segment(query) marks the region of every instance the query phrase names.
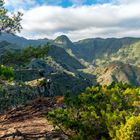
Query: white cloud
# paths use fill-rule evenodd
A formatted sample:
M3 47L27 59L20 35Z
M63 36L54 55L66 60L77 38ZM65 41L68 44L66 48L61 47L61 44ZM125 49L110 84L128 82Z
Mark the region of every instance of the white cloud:
M23 21L22 22L23 30L21 34L29 38L43 38L45 37L54 38L58 35L63 34L67 35L73 40L78 40L83 38L94 37L112 37L135 36L140 36L140 7L139 9L140 4L140 0L135 0L135 2L130 0L118 0L117 4L112 3L106 4L100 4L88 6L76 6L65 8L63 8L59 6L39 6L26 11L24 11Z
M133 4L140 3L140 1L138 0L113 0L116 1L122 4Z

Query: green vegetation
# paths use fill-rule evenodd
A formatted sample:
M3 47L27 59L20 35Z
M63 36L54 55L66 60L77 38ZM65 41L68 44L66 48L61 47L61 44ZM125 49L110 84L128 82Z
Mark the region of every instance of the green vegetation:
M36 93L36 89L33 88L24 84L25 83L21 83L17 84L15 86L9 85L7 84L6 86L0 85L0 112L1 112L5 111L14 107L16 107L20 105L25 105L23 104L27 103L28 100L32 100L36 98L37 98L38 95Z
M0 65L0 112L2 112L12 107L13 107L24 104L28 101L27 100L35 98L35 89L31 88L33 87L28 86L23 83L16 83L13 81L14 77L14 71L12 67L7 67L3 65Z
M28 63L34 58L43 58L47 56L49 48L48 45L44 45L36 47L30 46L29 46L24 49L19 51L18 53L14 51L6 51L3 55L3 59L1 63L9 65L17 65L19 66L24 65Z
M126 65L126 63L136 66L138 66L139 68L140 64L140 41L137 41L131 44L125 45L121 48L120 48L115 52L112 53L108 55L103 55L101 58L97 59L96 60L96 64L98 65L109 64L115 61L119 61L125 63Z
M1 65L0 66L0 79L10 80L14 78L14 72L12 67L8 67Z
M134 130L135 128L139 128L139 124L140 122L137 116L139 116L140 111L139 107L140 103L139 104L140 92L140 88L131 86L126 84L119 83L117 84L113 83L109 86L100 86L100 85L93 87L89 88L83 93L77 96L70 96L70 94L66 94L64 108L60 108L49 113L48 116L49 120L63 132L71 139L80 140L93 140L100 139L104 140L107 139L122 140L119 136L118 138L118 133L121 133L121 137L124 139L127 139L126 136L133 140L138 140L130 135L135 133L133 132L129 132ZM128 124L132 125L128 130L126 127ZM129 120L132 116L133 120L131 124L128 122L132 120L132 119ZM139 122L138 124L134 123L134 121ZM135 134L135 136L139 135L140 134ZM124 130L127 129L127 131Z
M134 43L140 39L127 38L119 39L91 39L80 41L76 43L72 43L67 37L63 36L51 42L55 44L50 47L48 45L36 46L38 47L29 46L23 49L16 48L18 47L13 48L8 42L2 42L0 46L1 55L0 63L6 65L0 65L0 78L1 82L0 89L0 113L14 107L25 104L30 101L39 97L40 96L48 96L47 92L49 91L55 95L62 95L67 91L71 91L72 94L67 93L65 96L65 103L60 107L48 114L48 119L61 131L69 137L69 139L78 140L123 140L140 140L140 88L120 83L117 84L113 83L108 86L103 86L99 85L86 89L83 93L79 95L87 86L91 85L91 80L95 79L93 76L79 72L79 70L91 65L91 68L96 75L96 76L100 76L102 71L102 75L105 76L106 81L103 77L97 77L101 84L103 79L106 85L108 80L110 82L115 81L119 81L131 83L135 85L139 85L139 76L140 71L139 68L133 67L128 65L120 64L116 66L107 67L100 70L100 66L106 65L115 61L121 61L139 66L139 48L140 42ZM0 21L0 33L20 31L21 27L20 25L21 15L19 12L17 16L9 17L7 15L7 10L3 7L4 1L0 0L0 12L1 16ZM46 87L46 82L47 78L40 82L37 81L40 76L45 74L52 80L52 84ZM11 80L14 76L13 68L15 68L15 76L19 77L20 82L16 81L9 83L4 80ZM34 64L35 68L39 68L34 71L28 67L33 67L29 64ZM39 93L43 88L46 88L45 92ZM47 58L48 54L52 58L48 61ZM30 61L35 58L40 58L36 61ZM25 81L30 81L30 84L29 84ZM57 73L50 74L55 71ZM95 70L92 69L95 65ZM14 66L13 67L5 67L8 66Z
M138 116L134 116L127 120L126 124L124 126L123 124L119 131L117 136L119 137L116 139L131 140L139 140L140 138L140 115Z
M101 63L101 65L105 63L105 64L109 63L103 58L109 58L110 60L110 56L113 54L116 54L119 50L120 49L124 47L128 47L132 44L133 44L138 41L139 41L139 38L135 38L127 37L125 38L118 39L116 38L109 38L105 39L101 38L96 38L86 39L79 41L75 43L76 47L71 47L72 51L75 55L77 58L82 59L85 61L89 62L93 64L100 65ZM122 61L121 58L120 61ZM99 58L99 63L98 61Z
M13 33L17 31L20 31L22 27L21 27L20 23L22 14L19 12L15 15L15 14L11 16L8 16L8 12L4 7L4 0L0 0L0 34L3 32Z

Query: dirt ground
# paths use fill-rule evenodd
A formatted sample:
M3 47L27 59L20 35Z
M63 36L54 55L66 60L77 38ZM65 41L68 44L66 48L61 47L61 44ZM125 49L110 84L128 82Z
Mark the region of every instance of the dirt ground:
M13 109L10 110L5 113L0 115L0 140L65 140L66 138L66 136L65 136L59 132L55 132L52 124L50 124L46 118L46 113L50 111L56 107L57 105L58 107L58 103L56 99L48 98L40 98L31 102L27 103L27 105L21 106L17 108Z

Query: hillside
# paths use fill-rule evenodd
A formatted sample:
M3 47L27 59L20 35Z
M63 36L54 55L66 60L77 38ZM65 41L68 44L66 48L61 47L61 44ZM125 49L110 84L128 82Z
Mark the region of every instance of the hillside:
M139 86L140 84L140 68L138 67L133 66L128 64L118 63L112 63L114 64L109 64L109 65L101 69L102 72L100 74L97 79L98 82L102 84L109 84L113 82L113 81L115 82L119 82L128 83L132 85Z
M0 44L0 57L2 55L7 51L19 51L20 49L18 45L17 44L13 44L6 41L1 41Z
M70 70L73 69L83 69L84 67L80 62L65 51L65 49L52 45L49 49L49 51L48 55L52 57L54 60L65 68L69 70L70 68Z
M97 83L95 81L103 83L98 79L94 79L99 76L97 75L102 75L102 73L98 74L95 71L100 70L98 71L103 71L100 69L106 69L101 67L111 67L108 65L118 62L119 67L119 71L124 71L123 66L122 68L122 63L130 65L133 65L139 69L140 63L140 56L139 52L140 44L140 39L138 38L124 37L126 38L109 38L105 39L101 38L94 38L81 40L77 42L72 42L67 36L63 35L57 37L56 39L52 40L47 39L35 40L28 40L24 38L19 37L15 35L8 34L4 34L0 37L1 43L0 47L1 46L0 52L2 55L5 51L10 50L20 49L19 44L22 48L31 44L36 46L39 44L49 43L49 49L48 56L45 61L40 63L39 65L43 65L41 67L36 69L42 69L46 71L51 67L51 71L48 74L51 72L65 73L76 76L76 78L82 76L84 80L84 78L88 79L89 82L94 81L93 83ZM127 79L132 79L131 75L127 74L127 76L122 72L119 72L121 78L122 77L128 77L124 79L122 78L124 81L130 83L134 85L139 85L139 78L136 79L138 80L129 80ZM137 70L132 66L130 67L133 67L128 69L129 73L136 73L136 75L138 70ZM88 74L83 73L84 69L91 69L88 71L94 71L93 73L88 72ZM110 75L114 75L114 69L112 70L108 70L110 71ZM39 76L32 78L27 80L31 80L35 78L39 78ZM112 78L111 79L113 80L108 80L111 82L116 79ZM4 41L4 40L8 40L9 42ZM121 81L121 79L119 80L115 80L117 81ZM34 68L32 67L28 66L30 67L28 68ZM26 76L29 77L33 77L31 76ZM124 66L124 68L128 68L126 67ZM11 43L16 43L14 44ZM37 65L39 64L34 64ZM49 65L47 66L44 65Z
M19 48L23 48L28 46L29 45L37 46L41 44L46 44L48 41L48 39L42 39L36 40L32 40L17 36L17 35L5 33L2 33L0 36L0 42L5 41L13 44L17 44L17 45L21 47Z
M104 56L96 61L98 61L97 63L100 65L110 63L114 61L121 61L121 62L129 64L140 67L140 41L136 41L135 43L132 43L128 45L126 45L122 48L121 48L114 53L111 54L107 56Z
M129 38L125 37L127 38L119 38L121 39L113 38L101 39L103 38L88 39L82 40L74 43L75 45L76 46L72 48L72 49L75 55L80 59L84 59L84 60L92 63L93 62L97 59L102 58L105 56L109 56L111 54L116 52L121 48L129 46L131 44L132 44L137 41L140 40L140 39L136 38Z
M54 40L47 40L47 44L42 40L37 40L32 43L33 46L28 46L32 41L15 36L9 37L16 39L10 42L10 39L4 40L1 37L0 48L0 57L1 55L0 63L7 66L4 68L9 68L10 72L6 69L1 71L0 88L0 139L5 140L65 140L69 137L78 136L90 140L89 136L93 136L97 139L101 139L105 137L110 138L115 137L116 130L116 119L120 122L120 116L123 123L124 115L127 116L126 114L132 113L137 115L139 112L139 88L136 86L140 86L140 67L139 63L140 59L140 55L139 51L140 43L139 39L135 38L128 38L114 39L116 38L104 39L99 38L93 39L87 39L76 42L72 42L68 37L63 35L58 37ZM8 76L14 76L9 79L4 78L4 73ZM133 98L134 103L127 99L129 98ZM136 96L131 96L132 92L136 93ZM134 112L129 111L130 110L133 106ZM119 83L116 86L113 82ZM128 102L124 106L124 101ZM123 84L121 83L127 83L132 85ZM50 113L50 111L54 111L55 113ZM118 122L117 127L121 125ZM25 44L21 44L23 40ZM53 126L56 124L57 127ZM64 101L64 96L66 97ZM64 124L61 128L60 126Z
M63 140L67 138L67 137L59 132L55 131L53 125L46 120L45 115L46 114L54 108L55 108L60 105L59 104L56 100L60 98L58 97L54 98L39 98L23 106L21 106L17 108L13 108L13 109L8 111L3 114L0 114L0 139L3 140L11 139L12 140L26 140L24 139L33 140L47 140L45 139L56 140L54 139Z
M23 86L26 82L30 81L31 82L35 80L38 81L38 79L43 78L44 78L44 82L46 83L44 86L46 89L42 94L47 97L50 93L52 95L63 95L68 91L75 95L78 94L83 91L86 87L91 86L94 81L95 83L95 80L91 80L91 77L95 77L93 75L85 74L77 70L85 67L77 60L71 56L63 49L59 47L50 45L52 46L49 46L49 52L47 53L47 57L43 58L32 58L32 54L30 55L32 59L28 58L26 63L25 59L26 60L25 54L21 56L16 52L15 52L11 55L12 57L8 55L6 59L9 58L9 62L8 63L4 63L4 65L9 65L14 67L14 83L18 85L18 83L23 82ZM32 94L35 90L37 93L37 95L39 95L38 91L38 87L40 87L39 82L32 88L33 88L31 92ZM15 90L14 95L18 87L14 86L12 87L7 89L10 95L11 89L11 88ZM47 80L51 80L50 86L47 85L47 81ZM13 56L15 61L11 61L13 58ZM22 63L21 62L19 63L20 60L23 60ZM23 50L24 52L24 49L20 51L20 54ZM28 98L28 94L27 96L23 98ZM26 90L26 86L22 88L24 89L25 88ZM42 49L40 47L38 51ZM19 94L19 91L17 91L17 94ZM48 92L48 87L49 89L49 93ZM33 99L32 96L31 99Z
M70 51L66 51L71 53L74 58L78 60L85 66L86 66L86 73L93 74L97 76L97 82L101 83L102 84L109 84L113 82L113 81L118 82L129 83L133 85L140 85L140 80L139 75L140 67L139 69L140 63L140 53L139 55L140 49L140 39L138 38L133 38L129 37L123 38L110 38L104 39L100 38L90 39L81 40L72 44L72 42L70 43L69 44L70 40L64 36L57 37L57 41L59 38L59 42L61 42L61 46L63 44L65 50L72 50ZM82 71L84 72L84 68Z
M71 42L66 36L62 35L62 36L57 37L54 41L56 45L62 47L71 55L75 58L79 60L80 62L83 61L86 63L88 63L95 66L105 65L113 62L114 61L119 61L125 63L132 64L136 66L139 66L139 61L140 57L139 53L140 43L139 44L140 39L138 38L124 37L126 38L109 38L105 39L101 38L94 38L81 40L77 42Z
M140 140L140 25L140 0L55 0L0 0L0 140Z

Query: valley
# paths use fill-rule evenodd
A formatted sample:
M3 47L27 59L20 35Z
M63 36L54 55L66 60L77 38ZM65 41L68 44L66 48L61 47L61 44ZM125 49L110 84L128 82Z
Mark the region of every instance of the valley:
M66 140L70 137L75 137L75 133L71 136L68 132L59 127L61 131L57 131L53 124L59 125L55 121L58 119L61 123L61 118L59 118L59 108L62 113L62 119L64 111L68 111L67 114L69 115L69 109L75 110L77 106L82 109L82 104L80 107L81 102L88 103L87 101L82 102L90 97L83 97L86 96L91 96L92 90L100 95L102 91L109 93L112 91L119 90L120 97L114 94L108 103L112 105L112 100L115 102L121 102L118 105L122 104L122 98L126 98L123 94L131 89L135 93L139 92L140 80L140 68L139 63L140 59L139 50L140 38L110 38L104 39L100 38L86 39L76 42L72 42L67 36L62 35L53 40L46 39L36 40L28 40L15 35L5 33L4 35L0 36L0 58L1 68L5 69L6 67L9 72L6 77L1 76L0 85L1 85L0 90L1 93L0 98L0 138L4 140L8 139L15 140L23 139L36 140L48 139L53 140L57 139L61 140L62 139ZM130 104L130 106L135 106L134 111L139 113L139 100L139 94L132 97L135 102ZM97 110L96 114L101 117L100 120L96 120L99 124L103 117L99 115ZM102 102L106 101L107 96L107 95L99 105L102 109ZM71 101L71 105L67 104L67 98ZM126 112L128 111L122 105L121 108ZM96 103L100 101L96 100L94 105L97 108ZM89 109L85 108L87 111L82 113L88 113ZM101 131L103 130L97 127L97 131ZM102 135L107 135L106 130ZM67 123L63 126L69 127ZM110 137L117 137L114 135L110 135ZM112 127L109 131L114 131ZM70 129L70 132L76 131ZM87 139L90 139L90 133ZM115 105L117 110L119 107ZM54 115L50 114L54 111ZM82 115L81 119L85 119ZM73 117L64 119L72 119ZM97 135L98 139L101 135ZM112 83L119 83L115 85ZM128 85L134 85L132 87ZM78 118L74 118L78 121ZM107 119L105 123L108 123ZM76 129L79 129L77 125ZM79 131L85 131L84 129Z
M138 76L140 57L139 53L140 39L138 38L132 38L128 37L124 38L111 38L105 39L99 38L87 39L81 40L77 42L72 42L67 36L63 35L59 36L54 40L45 39L37 40L28 40L24 38L19 37L15 35L10 35L6 33L0 37L1 43L1 55L8 51L20 51L30 45L36 47L40 45L48 44L48 50L47 57L39 59L35 58L26 64L23 69L36 69L37 71L42 70L46 71L46 75L53 73L64 73L72 76L72 74L75 78L79 78L86 79L91 84L99 82L98 77L102 77L102 71L106 70L106 66L110 70L113 64L118 66L120 71L124 71L119 74L120 79L116 78L116 82L120 82L129 83L133 85L139 85L139 78L137 79L133 78L133 80L126 80L128 79L132 79L130 75L129 75L127 71L131 73L136 73ZM117 76L111 70L110 75ZM112 80L107 83L111 84ZM39 76L33 78L35 79L39 77ZM1 57L1 64L2 62L2 56ZM123 67L128 67L124 69ZM86 73L84 72L86 69ZM123 79L125 80L118 80ZM36 46L33 45L36 44ZM104 80L105 76L103 79Z
M50 0L0 0L0 140L140 140L140 26L140 0L58 0L54 1Z

